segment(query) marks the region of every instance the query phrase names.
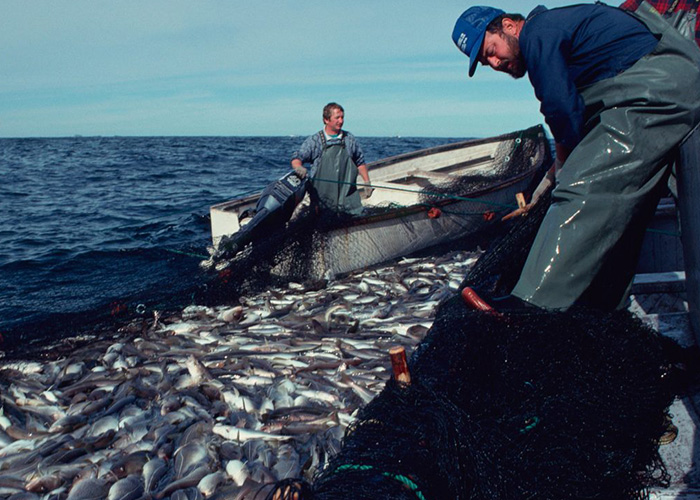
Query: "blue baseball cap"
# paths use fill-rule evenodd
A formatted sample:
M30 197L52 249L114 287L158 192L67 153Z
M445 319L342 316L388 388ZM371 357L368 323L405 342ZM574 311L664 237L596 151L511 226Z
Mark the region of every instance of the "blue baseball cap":
M468 56L470 60L469 67L469 77L472 77L475 71L488 24L499 16L506 13L502 10L486 6L475 6L466 10L458 19L455 25L452 36L454 42L461 51Z

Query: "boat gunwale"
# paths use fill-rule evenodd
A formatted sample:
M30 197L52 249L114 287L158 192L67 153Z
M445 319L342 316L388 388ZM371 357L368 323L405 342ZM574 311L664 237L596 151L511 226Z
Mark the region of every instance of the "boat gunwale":
M496 184L492 184L487 187L469 194L469 196L464 196L457 199L446 199L433 202L429 207L425 204L420 203L404 207L390 208L385 212L344 219L342 226L334 227L330 227L328 231L344 228L354 227L397 218L401 218L426 211L433 207L442 208L460 203L479 203L481 198L490 193L501 190L519 182L526 178L535 174L537 170L541 165L538 166L521 173L516 176L506 179ZM517 203L514 199L513 205L513 209L517 208Z
M380 159L367 164L368 170L371 167L388 166L399 162L431 155L444 152L492 143L505 141L519 136L544 134L544 127L540 124L521 130L510 132L497 136L482 138L477 138L448 143L404 153Z

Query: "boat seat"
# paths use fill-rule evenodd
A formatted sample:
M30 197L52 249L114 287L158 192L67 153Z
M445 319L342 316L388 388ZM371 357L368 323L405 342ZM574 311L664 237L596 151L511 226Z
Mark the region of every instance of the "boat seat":
M373 180L372 184L375 190L371 197L363 202L364 205L379 205L393 203L398 205L409 206L419 202L419 198L420 186L413 184L407 184L388 182L374 182Z

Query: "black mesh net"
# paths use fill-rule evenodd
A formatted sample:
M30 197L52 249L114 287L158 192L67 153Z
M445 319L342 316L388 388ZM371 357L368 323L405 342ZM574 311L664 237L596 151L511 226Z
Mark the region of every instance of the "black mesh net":
M665 410L672 400L671 388L663 382L668 370L659 336L625 311L605 314L579 309L563 313L516 313L501 317L468 310L459 299L444 304L431 330L409 363L413 382L407 387L390 380L383 392L362 410L355 424L347 430L342 449L311 485L298 481L305 488L301 498L327 499L390 498L460 498L627 499L644 498L647 486L668 484L668 477L658 456L658 441L664 430ZM281 494L277 488L268 498Z
M549 153L546 142L525 139L520 137L515 137L512 141L504 142L500 144L494 153L488 173L477 175L464 176L442 180L434 179L425 187L420 196L421 202L427 205L438 205L456 197L467 197L513 178L526 172L535 165L541 164L542 169L550 167ZM538 182L542 175L533 176L533 183ZM535 186L530 186L523 191L530 192ZM485 207L474 206L479 210L484 210Z
M364 408L353 425L347 429L342 449L310 483L299 479L276 486L267 499L361 499L365 498L436 499L498 498L503 499L632 499L647 498L649 486L668 486L669 477L658 454L659 439L666 427L666 411L674 395L667 342L628 311L606 313L577 306L566 312L550 312L534 308L500 315L471 311L458 296L443 303L425 340L417 347L410 360L411 384L406 386L390 379L382 393ZM475 286L495 295L508 294L515 283L549 203L548 194L527 215L514 221L503 236L495 240L464 280L463 286Z
M596 314L581 310L566 313L509 315L507 319L469 311L457 301L447 304L410 365L413 382L408 388L391 381L379 397L366 406L346 435L342 450L305 491L303 498L415 498L419 492L426 498L576 498L625 499L644 498L646 486L667 484L668 478L658 457L658 440L664 429L664 410L671 401L671 393L662 381L667 369L657 336L626 313Z
M309 257L322 242L324 235L330 230L348 223L352 219L351 215L328 212L318 213L314 208L306 206L294 220L288 223L283 231L272 232L263 239L251 243L241 252L222 270L218 272L217 280L213 280L204 302L217 303L222 297L261 291L269 287L296 280L307 281L312 274L312 268L315 264ZM220 292L214 293L217 286Z

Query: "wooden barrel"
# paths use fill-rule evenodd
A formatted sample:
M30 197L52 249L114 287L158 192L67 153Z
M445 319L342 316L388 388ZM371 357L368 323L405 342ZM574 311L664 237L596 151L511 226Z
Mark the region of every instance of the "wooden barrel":
M694 204L700 200L700 127L696 129L681 146L677 171L678 193L682 244L686 275L686 289L689 308L690 323L697 341L700 345L700 208Z

